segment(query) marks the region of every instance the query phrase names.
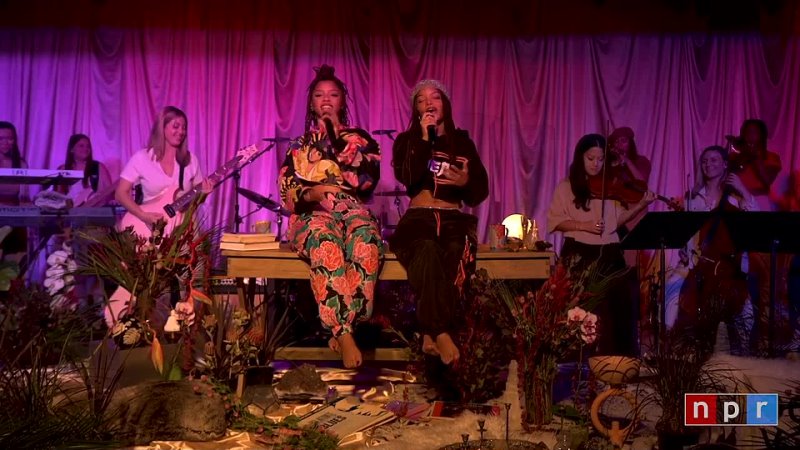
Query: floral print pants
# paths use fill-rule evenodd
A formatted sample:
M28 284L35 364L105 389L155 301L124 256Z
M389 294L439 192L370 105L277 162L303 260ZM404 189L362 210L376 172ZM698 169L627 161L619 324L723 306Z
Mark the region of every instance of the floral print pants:
M289 230L289 240L300 256L310 262L312 291L319 308L319 314L322 324L332 332L334 337L353 332L354 320L368 318L372 315L374 293L383 251L383 247L376 219L358 200L345 193L330 193L314 212L291 216Z

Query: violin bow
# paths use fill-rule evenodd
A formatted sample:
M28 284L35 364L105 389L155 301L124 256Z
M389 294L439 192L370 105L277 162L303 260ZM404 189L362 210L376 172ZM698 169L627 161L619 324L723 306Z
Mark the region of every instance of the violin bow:
M600 220L604 222L606 203L605 199L606 187L606 173L608 162L609 139L608 139L610 127L610 121L611 120L607 119L605 134L606 138L605 137L604 154L603 165L601 175L601 215Z

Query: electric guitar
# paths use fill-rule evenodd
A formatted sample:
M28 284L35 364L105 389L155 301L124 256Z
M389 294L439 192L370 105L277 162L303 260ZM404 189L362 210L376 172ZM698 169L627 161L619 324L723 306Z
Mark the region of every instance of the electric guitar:
M139 206L144 212L166 214L167 225L165 229L165 234L169 234L177 225L181 223L183 214L197 197L202 194L202 185L196 185L179 197L179 187L175 186L167 189L155 198ZM212 186L219 182L224 176L248 162L260 150L254 143L238 150L235 156L220 167L207 178ZM119 231L132 226L135 233L143 237L150 237L153 228L128 211L121 219L118 225Z
M180 190L177 186L167 189L154 199L140 205L142 211L162 214L167 213L167 224L163 233L169 234L182 222L183 214L195 198L202 194L202 187L198 185L178 197ZM128 291L120 286L110 297L104 312L106 322L110 328L127 312L131 303L135 302L135 297ZM220 167L207 178L213 186L233 170L239 168L248 162L263 149L259 149L254 143L238 150L235 156ZM117 230L123 230L129 227L133 228L134 233L147 239L152 233L152 228L130 212L126 212L117 225Z

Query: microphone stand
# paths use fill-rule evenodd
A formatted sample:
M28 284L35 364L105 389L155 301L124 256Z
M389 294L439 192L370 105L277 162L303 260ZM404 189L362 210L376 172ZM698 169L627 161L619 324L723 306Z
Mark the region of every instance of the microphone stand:
M273 142L264 149L254 155L245 162L237 166L237 168L217 182L212 189L212 191L216 189L224 183L227 179L234 178L234 233L239 233L241 222L242 224L244 219L240 214L240 208L238 190L240 186L241 170L249 165L276 145L276 142Z

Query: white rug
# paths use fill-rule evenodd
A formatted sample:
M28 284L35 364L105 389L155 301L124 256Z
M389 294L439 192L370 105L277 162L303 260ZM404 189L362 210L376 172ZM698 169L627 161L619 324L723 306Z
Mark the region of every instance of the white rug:
M376 447L382 450L434 450L451 443L461 442L461 433L468 433L471 440L479 438L477 419L484 419L487 430L484 437L488 439L505 439L505 413L503 407L503 413L498 417L480 416L467 411L456 419L450 420L439 419L423 424L404 424L396 422L375 430L371 440L367 442L367 447ZM800 379L800 361L783 359L764 359L740 357L718 353L712 359L711 363L732 367L741 379L747 380L753 387L753 392L766 393L783 393L787 388L787 383ZM495 402L511 404L509 423L510 438L535 442L543 441L550 449L555 445L555 436L554 432L524 433L521 427L521 411L517 386L516 363L512 362L504 394ZM760 432L758 428L737 427L737 441L743 443L752 440L760 441ZM655 440L651 437L638 440L631 446L635 449L649 449ZM658 416L658 411L645 411L643 419L649 419L651 426ZM722 429L718 428L712 432L712 440ZM364 448L363 444L359 447L348 448Z

